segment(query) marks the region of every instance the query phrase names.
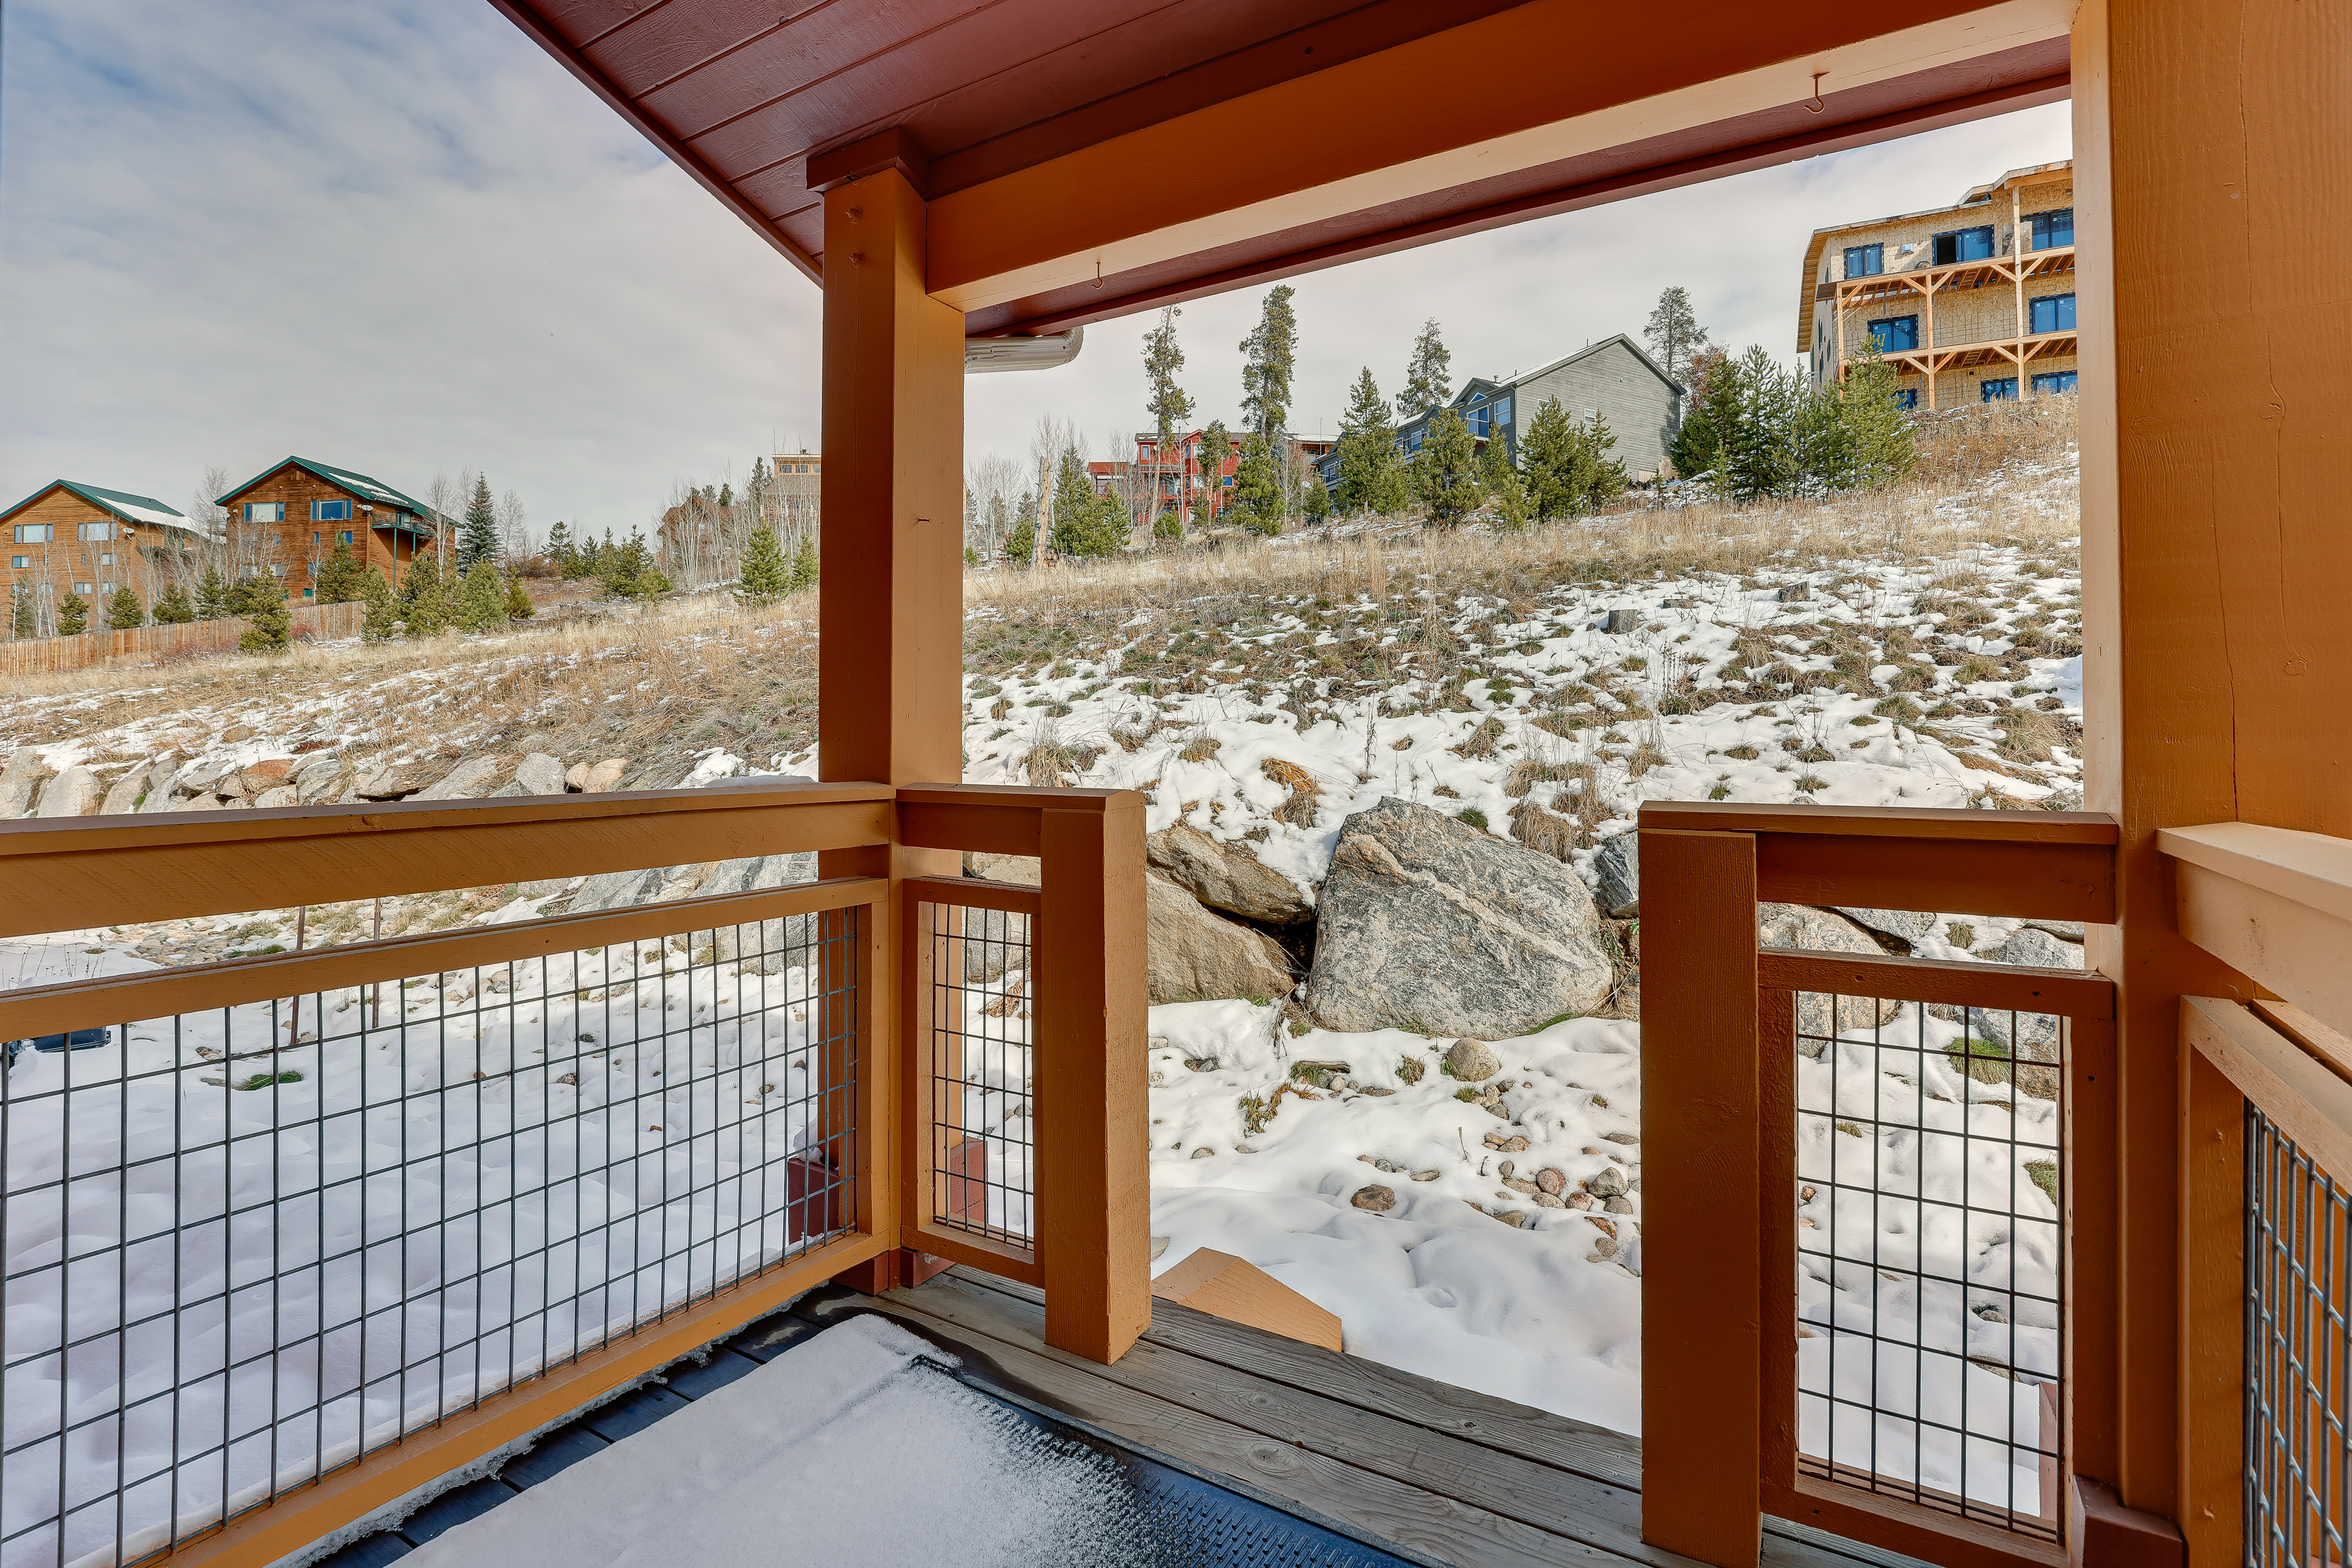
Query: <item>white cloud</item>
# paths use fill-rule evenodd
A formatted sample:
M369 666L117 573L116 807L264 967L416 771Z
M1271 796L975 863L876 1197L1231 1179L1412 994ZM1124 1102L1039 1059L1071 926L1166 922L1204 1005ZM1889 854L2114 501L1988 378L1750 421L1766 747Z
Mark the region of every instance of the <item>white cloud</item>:
M297 0L211 0L198 7L113 0L9 0L0 56L0 505L62 476L182 503L208 465L244 476L292 452L359 469L415 493L437 471L473 466L524 497L537 528L562 517L623 531L651 519L677 479L740 475L767 443L818 444L818 291L481 0L321 5ZM1360 364L1391 392L1421 321L1441 320L1460 376L1526 368L1643 321L1660 286L1684 283L1718 338L1792 352L1801 252L1815 226L1941 204L2007 168L2067 154L2063 105L1380 258L1297 279L1302 346L1296 424L1329 428ZM1139 317L1097 325L1075 365L970 383L968 449L1023 454L1039 416L1075 416L1097 447L1142 419ZM1207 417L1236 416L1240 355L1262 289L1186 306L1187 383Z

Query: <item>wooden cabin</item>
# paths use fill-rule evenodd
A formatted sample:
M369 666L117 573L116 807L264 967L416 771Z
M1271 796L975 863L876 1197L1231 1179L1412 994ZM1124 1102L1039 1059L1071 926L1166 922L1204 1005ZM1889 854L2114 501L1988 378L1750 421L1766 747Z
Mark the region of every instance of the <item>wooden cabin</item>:
M442 521L434 510L366 475L291 456L279 464L215 500L226 510L226 550L236 574L242 579L268 575L282 581L288 599L299 603L315 600L317 576L338 542L349 547L363 566L373 566L397 589L404 568L420 553L430 553L439 545Z
M6 531L12 620L15 605L30 596L38 635L53 635L58 607L68 595L79 595L89 607L89 626L104 626L105 600L127 584L148 608L171 580L188 581L200 567L197 556L212 541L176 510L155 499L73 481L56 480L0 513Z

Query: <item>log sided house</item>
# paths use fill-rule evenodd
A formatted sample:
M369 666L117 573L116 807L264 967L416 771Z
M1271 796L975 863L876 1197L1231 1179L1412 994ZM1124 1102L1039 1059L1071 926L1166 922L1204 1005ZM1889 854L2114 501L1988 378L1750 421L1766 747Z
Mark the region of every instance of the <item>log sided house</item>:
M167 582L166 566L190 566L199 547L213 542L180 511L155 499L72 481L56 480L0 513L0 526L5 526L11 598L7 610L23 595L34 598L36 625L45 636L53 629L57 606L69 595L77 595L90 605L90 625L103 624L103 600L127 584L150 607Z
M225 510L228 552L238 577L274 576L284 582L286 597L299 603L315 599L315 580L338 542L349 546L362 566L374 566L397 588L404 563L436 547L447 522L432 509L368 476L291 456L265 472L215 499Z

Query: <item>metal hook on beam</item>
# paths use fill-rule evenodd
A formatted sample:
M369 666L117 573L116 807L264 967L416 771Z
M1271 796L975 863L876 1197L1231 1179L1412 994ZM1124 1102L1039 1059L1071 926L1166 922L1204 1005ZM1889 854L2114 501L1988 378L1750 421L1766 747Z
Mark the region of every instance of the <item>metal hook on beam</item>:
M1813 87L1811 100L1803 105L1811 112L1818 114L1825 111L1826 105L1820 93L1820 83L1826 72L1817 70L1811 73Z

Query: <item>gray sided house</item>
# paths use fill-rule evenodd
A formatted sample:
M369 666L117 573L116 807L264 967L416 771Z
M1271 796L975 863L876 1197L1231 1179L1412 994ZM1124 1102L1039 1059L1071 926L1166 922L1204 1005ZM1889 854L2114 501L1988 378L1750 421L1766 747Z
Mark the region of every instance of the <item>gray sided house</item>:
M1473 377L1447 405L1462 415L1481 447L1499 434L1516 461L1522 435L1547 399L1557 397L1572 423L1602 418L1618 441L1612 453L1636 480L1654 479L1664 468L1667 444L1680 426L1685 389L1626 335L1618 333L1525 374L1504 379ZM1423 443L1433 411L1399 425L1398 447L1409 461ZM1328 483L1337 486L1338 466L1336 449L1317 462Z

